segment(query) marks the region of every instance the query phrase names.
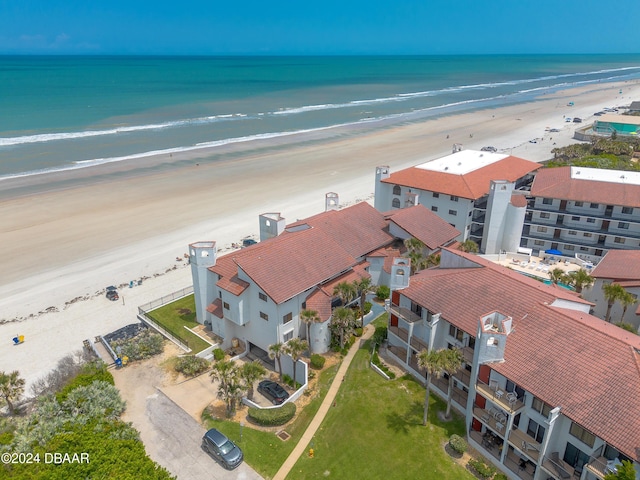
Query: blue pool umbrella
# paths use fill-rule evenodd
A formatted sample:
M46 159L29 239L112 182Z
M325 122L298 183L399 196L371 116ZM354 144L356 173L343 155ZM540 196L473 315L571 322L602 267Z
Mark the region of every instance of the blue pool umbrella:
M556 249L548 249L550 250L546 250L545 253L552 255L562 255L562 252Z

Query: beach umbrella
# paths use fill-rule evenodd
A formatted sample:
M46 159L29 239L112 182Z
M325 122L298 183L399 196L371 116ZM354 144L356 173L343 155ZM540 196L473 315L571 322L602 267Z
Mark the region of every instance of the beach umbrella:
M549 250L545 250L545 253L552 255L562 255L562 252L556 249L547 249Z

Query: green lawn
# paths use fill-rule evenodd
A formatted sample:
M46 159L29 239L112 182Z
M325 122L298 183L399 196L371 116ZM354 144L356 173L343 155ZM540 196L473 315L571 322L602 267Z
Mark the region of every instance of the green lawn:
M240 439L240 427L238 423L217 419L207 419L206 428L217 428L239 444L245 455L245 461L255 469L259 474L268 479L274 476L299 441L311 420L319 408L339 367L338 363L320 372L317 394L313 399L297 417L292 424L286 426L284 430L292 436L288 441L282 441L272 433L253 429L246 425L242 429L242 439Z
M470 473L453 462L442 447L452 433L465 436L464 419L458 415L450 422L444 423L438 420L437 413L446 408L446 404L433 396L430 401L429 416L430 424L426 427L422 425L424 389L419 383L407 376L388 382L368 367L369 351L362 348L356 355L338 394L335 407L331 409L313 440L314 458L310 458L306 455L300 458L287 478L292 479L350 479L354 478L403 480L409 478L432 479L475 479Z
M196 311L194 294L187 296L147 313L150 318L155 321L163 327L169 332L180 339L187 344L194 354L210 347L210 344L185 329L184 326L192 328L198 325L196 318Z

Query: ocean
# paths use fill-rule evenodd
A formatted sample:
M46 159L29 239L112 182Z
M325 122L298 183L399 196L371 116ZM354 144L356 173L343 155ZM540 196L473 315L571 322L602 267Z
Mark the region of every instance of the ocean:
M316 132L325 139L351 132L368 131L458 112L530 101L537 97L567 87L640 78L640 55L555 55L495 56L221 57L0 56L0 180L93 166L110 162L133 161L159 153L168 154L275 137L295 138L298 134Z

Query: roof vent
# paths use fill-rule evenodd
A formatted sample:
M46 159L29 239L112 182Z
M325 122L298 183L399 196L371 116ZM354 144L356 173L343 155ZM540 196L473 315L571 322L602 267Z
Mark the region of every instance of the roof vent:
M621 179L625 179L625 175L621 175L620 178Z
M447 166L443 169L446 171L447 171L449 167Z

